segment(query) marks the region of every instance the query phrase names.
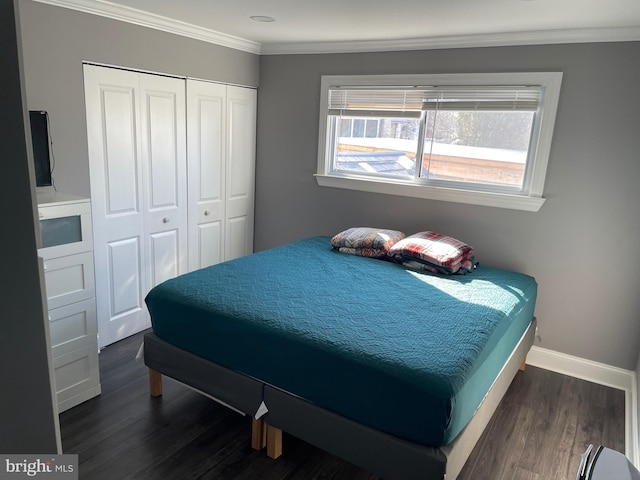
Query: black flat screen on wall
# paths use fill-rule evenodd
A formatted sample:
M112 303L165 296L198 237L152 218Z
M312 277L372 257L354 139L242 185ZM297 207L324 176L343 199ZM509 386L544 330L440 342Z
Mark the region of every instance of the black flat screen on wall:
M49 144L48 117L47 112L41 111L29 111L30 116L31 132L35 167L36 185L39 187L52 185L51 165Z

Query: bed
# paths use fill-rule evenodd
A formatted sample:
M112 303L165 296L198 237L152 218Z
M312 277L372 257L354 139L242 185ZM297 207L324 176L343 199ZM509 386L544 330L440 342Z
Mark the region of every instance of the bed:
M154 331L144 337L144 360L150 370L151 394L161 395L161 375L169 376L240 412L253 417L252 445L276 458L282 453L282 430L387 478L455 479L532 345L535 329L534 309L537 291L536 281L528 275L482 266L467 275L442 275L416 271L389 261L341 253L330 247L330 237L314 237L186 274L155 287L146 297Z

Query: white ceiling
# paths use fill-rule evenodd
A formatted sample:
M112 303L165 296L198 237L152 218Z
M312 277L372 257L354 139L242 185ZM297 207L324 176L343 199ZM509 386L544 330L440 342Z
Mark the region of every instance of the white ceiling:
M241 0L36 0L148 26L231 46L256 53L277 53L388 50L443 47L629 40L640 40L640 0ZM254 22L250 16L271 16L277 21L270 23Z

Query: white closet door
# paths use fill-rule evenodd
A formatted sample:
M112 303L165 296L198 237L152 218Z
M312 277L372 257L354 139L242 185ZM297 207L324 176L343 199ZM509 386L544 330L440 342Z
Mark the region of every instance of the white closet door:
M225 234L225 261L253 253L254 205L255 175L256 104L257 94L256 90L247 88L227 86L227 134L226 195Z
M138 75L134 73L91 66L84 66L85 91L93 221L94 225L94 252L96 279L96 303L98 320L99 346L105 346L135 331L146 327L148 321L143 302L143 291L145 284L142 257L144 234L144 217L142 183L142 163L138 137Z
M152 285L186 270L186 198L184 94L184 81L108 68L88 65L84 67L92 207L94 227L94 251L96 271L96 300L100 348L149 327L151 322L143 299Z
M219 263L224 260L224 237L225 157L226 85L187 79L187 126L188 148L189 206L189 269L194 270Z
M166 280L188 271L187 252L187 194L186 147L185 80L148 74L140 74L140 100L141 150L143 161L143 175L145 241L144 250L146 254L145 264L147 268L145 294L154 286Z

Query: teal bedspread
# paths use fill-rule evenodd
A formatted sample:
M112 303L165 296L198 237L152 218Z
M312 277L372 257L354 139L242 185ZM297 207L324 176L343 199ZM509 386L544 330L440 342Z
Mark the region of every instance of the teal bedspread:
M186 274L158 285L146 296L155 334L166 341L231 369L259 379L344 416L390 434L422 444L437 446L451 442L472 416L532 318L538 287L533 277L480 265L472 274L448 276L414 272L392 262L349 255L332 250L329 237L314 237Z

